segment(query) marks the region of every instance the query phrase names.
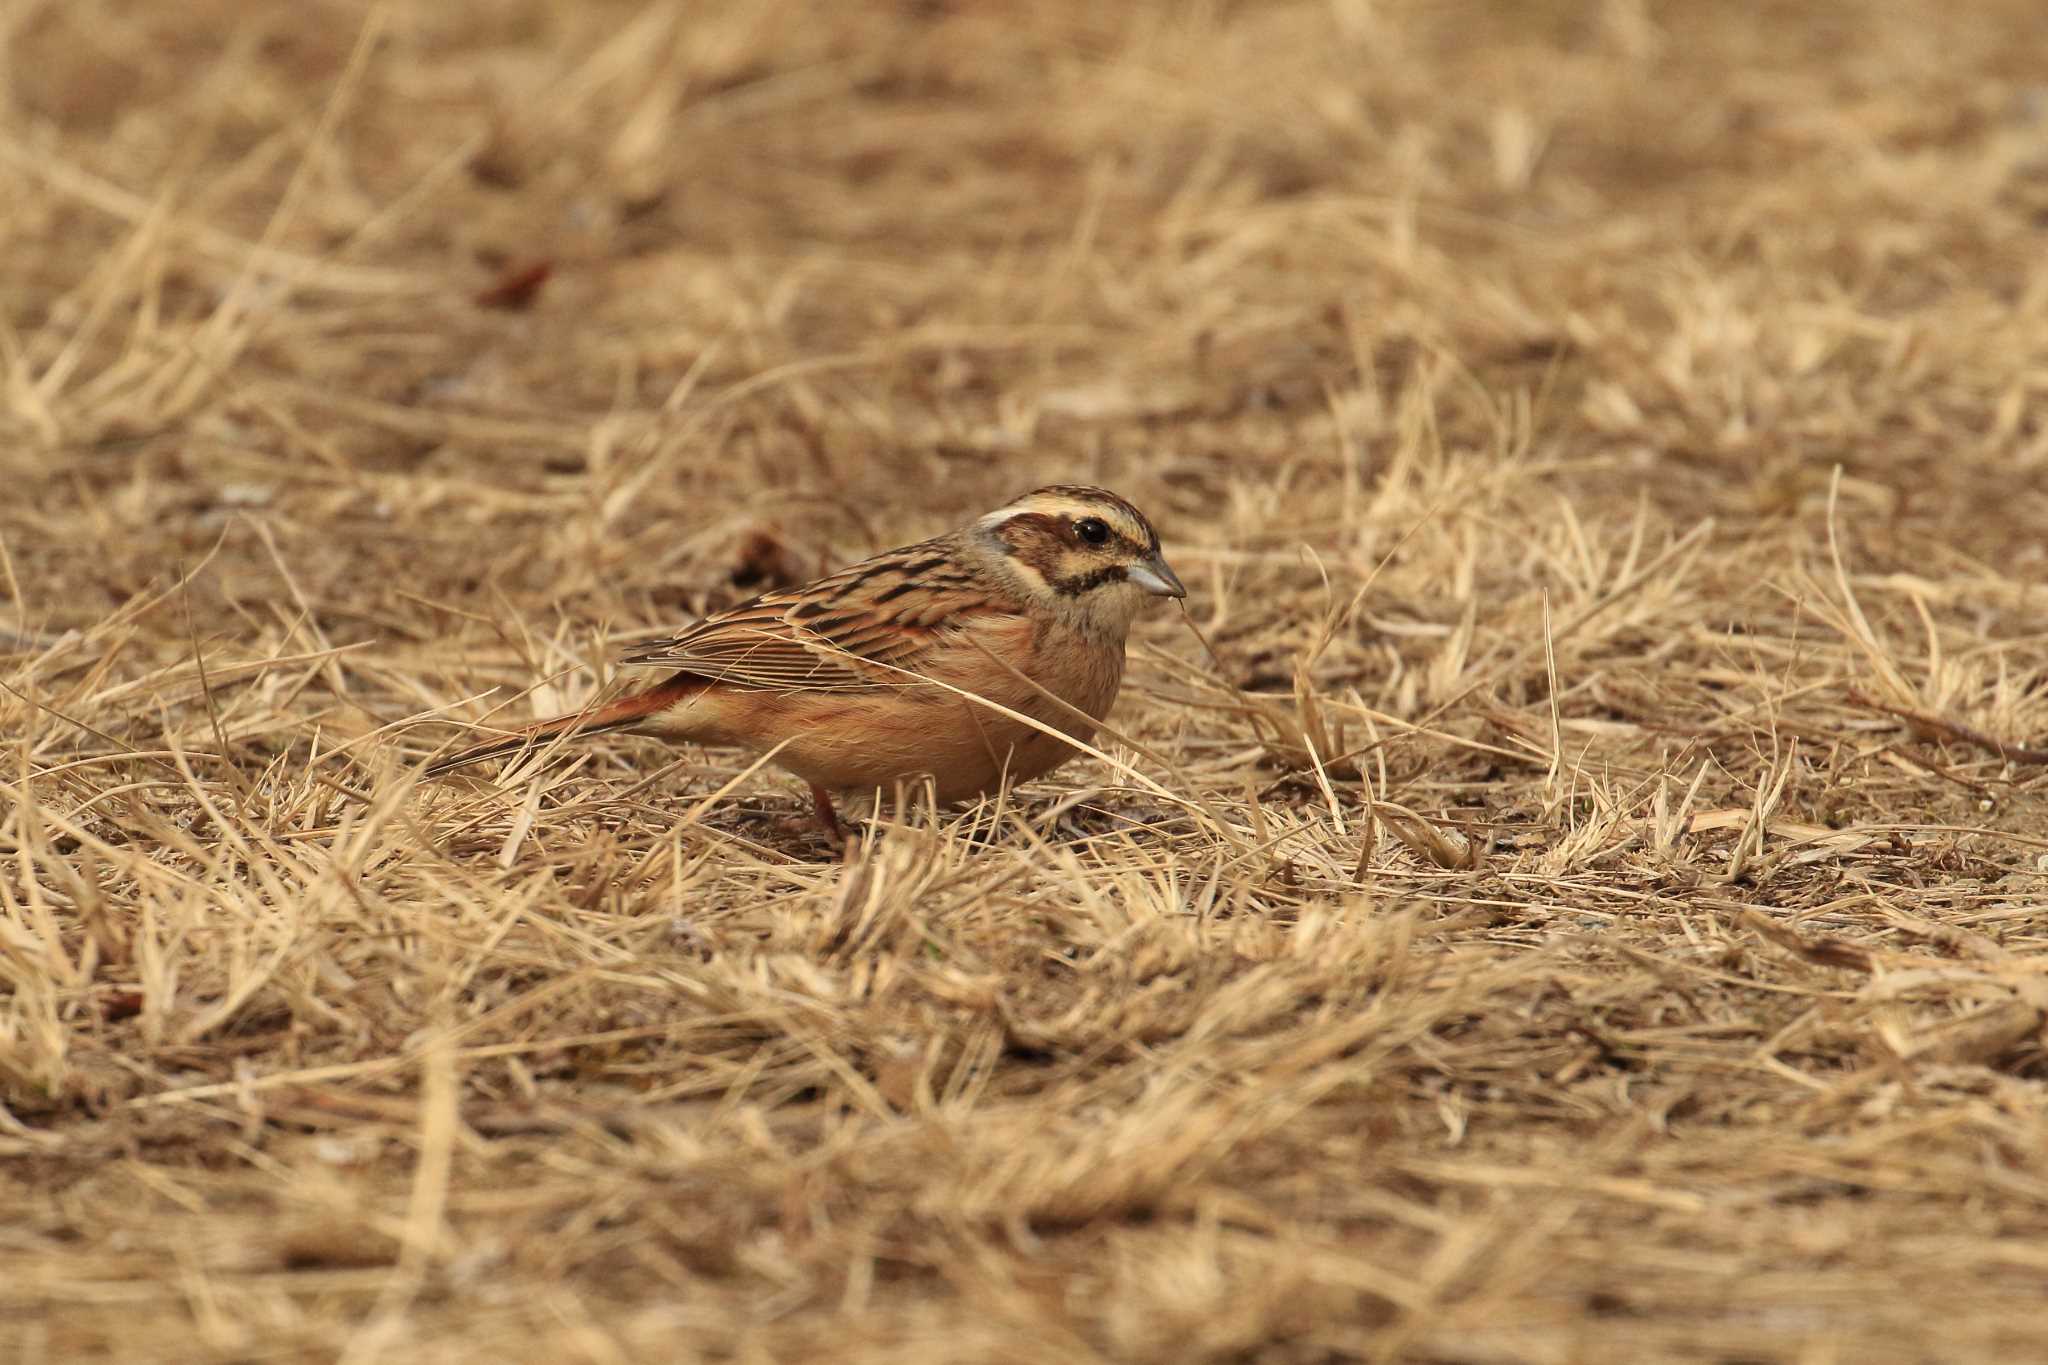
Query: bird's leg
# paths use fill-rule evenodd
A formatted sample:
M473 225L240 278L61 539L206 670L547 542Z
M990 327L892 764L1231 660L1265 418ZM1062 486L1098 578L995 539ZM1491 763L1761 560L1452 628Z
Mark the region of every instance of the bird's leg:
M818 821L828 840L835 849L844 849L847 839L846 833L837 816L829 794L826 789L816 783L810 783L810 789Z

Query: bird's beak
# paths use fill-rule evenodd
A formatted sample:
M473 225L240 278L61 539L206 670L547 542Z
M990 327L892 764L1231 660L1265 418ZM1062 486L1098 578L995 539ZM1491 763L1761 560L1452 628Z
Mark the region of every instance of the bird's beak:
M1185 599L1186 591L1182 583L1160 553L1156 552L1127 570L1127 580L1153 595Z

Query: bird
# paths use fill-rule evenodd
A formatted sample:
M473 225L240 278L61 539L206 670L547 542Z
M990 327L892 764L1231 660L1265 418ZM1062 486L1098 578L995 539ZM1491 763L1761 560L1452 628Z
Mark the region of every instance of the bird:
M768 592L621 656L621 667L668 669L666 678L610 703L543 721L428 764L429 778L566 737L622 732L752 751L808 784L818 825L835 848L846 844L832 796L928 783L933 799L946 806L1042 776L1077 755L1108 714L1121 688L1129 629L1150 600L1187 596L1150 521L1130 501L1101 487L1057 484L1034 489L947 534L888 551L801 586Z

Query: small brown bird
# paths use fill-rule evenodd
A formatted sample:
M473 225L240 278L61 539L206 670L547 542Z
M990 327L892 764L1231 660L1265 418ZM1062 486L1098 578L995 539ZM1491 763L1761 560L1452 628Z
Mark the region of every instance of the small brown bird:
M1100 488L1058 485L1038 489L947 535L887 552L800 587L765 594L621 658L621 664L676 670L655 686L584 713L551 719L429 765L428 777L568 735L626 731L762 753L809 784L820 824L836 844L844 838L829 793L883 790L928 779L939 803L959 801L1044 774L1079 752L1061 736L1087 742L1118 696L1129 626L1149 598L1186 596L1147 519L1125 499ZM1031 718L1056 733L1049 734L1004 712Z

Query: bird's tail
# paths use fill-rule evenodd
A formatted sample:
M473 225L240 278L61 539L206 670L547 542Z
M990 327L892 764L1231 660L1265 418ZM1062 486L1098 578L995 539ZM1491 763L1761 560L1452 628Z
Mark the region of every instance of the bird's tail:
M596 708L532 724L506 736L438 759L425 768L425 777L432 778L491 759L527 751L566 736L581 737L629 729L703 688L706 680L687 673L679 673L659 685Z

